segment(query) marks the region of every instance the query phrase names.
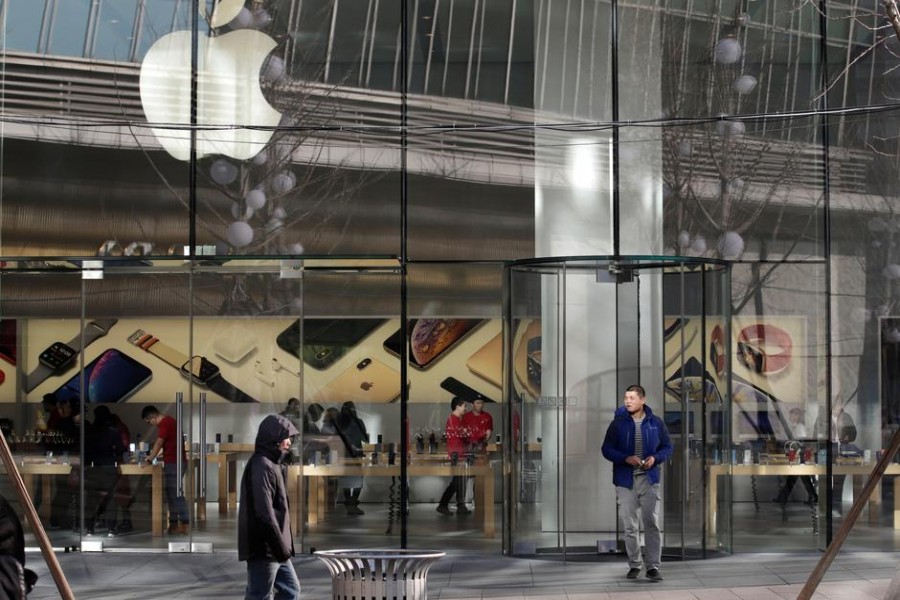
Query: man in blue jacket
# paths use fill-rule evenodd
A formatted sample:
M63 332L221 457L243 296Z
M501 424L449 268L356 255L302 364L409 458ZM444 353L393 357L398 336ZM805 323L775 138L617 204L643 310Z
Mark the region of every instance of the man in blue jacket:
M665 424L645 403L646 391L639 385L631 385L626 390L622 407L618 408L608 429L602 447L602 455L613 464L613 477L622 523L629 566L627 579L636 579L640 573L642 564L646 564L646 578L656 581L663 580L659 570L661 559L661 541L658 520L658 503L660 495L660 464L672 456L673 450ZM642 562L639 535L639 517L643 524L646 548L646 560Z

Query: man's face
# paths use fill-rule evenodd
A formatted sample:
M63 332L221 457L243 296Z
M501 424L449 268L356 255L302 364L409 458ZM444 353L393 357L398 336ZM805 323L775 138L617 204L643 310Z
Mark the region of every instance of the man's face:
M287 452L290 450L292 443L291 445L291 440L290 438L286 438L280 442L278 446L281 451L283 452Z
M157 426L160 415L156 414L158 415L154 415L148 416L145 420L144 418L145 423L146 423L151 426Z
M473 403L473 408L475 413L477 414L482 412L484 405L484 401L480 399L476 399Z
M624 397L624 406L629 414L634 414L641 411L643 408L645 403L645 399L639 396L638 392L634 391L626 391Z

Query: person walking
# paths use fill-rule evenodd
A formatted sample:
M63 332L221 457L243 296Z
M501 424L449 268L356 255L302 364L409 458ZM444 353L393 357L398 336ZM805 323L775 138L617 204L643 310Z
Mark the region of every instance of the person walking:
M248 461L242 476L238 521L238 559L247 563L247 582L245 600L296 600L300 593L300 582L291 560L295 553L291 529L290 512L287 494L285 458L291 449L291 438L300 432L289 419L280 415L269 415L259 425L254 452Z
M447 450L451 466L457 466L461 457L464 461L466 449L466 439L463 426L463 418L466 411L466 402L458 397L453 397L451 401L451 413L448 417L445 428ZM455 514L448 506L455 495L457 504L456 516L463 516L472 513L465 505L465 489L466 477L459 475L454 475L440 498L437 512L449 516Z
M625 391L623 405L616 410L614 417L608 428L602 447L602 455L613 464L613 479L622 522L629 568L626 578L635 580L640 574L642 565L646 565L646 578L660 582L661 540L658 518L658 506L660 495L660 474L659 465L671 457L674 451L665 424L646 404L646 392L641 385L631 385ZM639 534L639 521L643 526L646 548L646 555L642 561Z

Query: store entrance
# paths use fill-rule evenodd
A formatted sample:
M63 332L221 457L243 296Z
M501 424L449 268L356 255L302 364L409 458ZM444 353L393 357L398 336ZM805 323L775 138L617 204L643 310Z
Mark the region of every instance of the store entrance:
M624 541L611 464L600 452L604 437L628 385L639 384L645 388L647 406L668 425L674 451L672 458L661 466L659 517L664 555L685 559L731 547L727 526L714 535L706 535L707 500L704 469L724 447L724 397L727 386L727 362L723 359L720 370L710 364L706 341L715 327L726 328L727 269L720 265L705 265L689 259L655 259L646 257L629 260L603 258L525 261L510 268L510 350L507 363L516 400L511 416L514 441L512 484L517 496L511 506L508 546L517 555L556 555L568 560L580 555L599 557L625 553Z

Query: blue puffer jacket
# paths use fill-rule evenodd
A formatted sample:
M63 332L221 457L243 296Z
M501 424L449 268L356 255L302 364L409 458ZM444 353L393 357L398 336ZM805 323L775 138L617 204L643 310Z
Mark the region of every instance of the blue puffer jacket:
M621 405L616 411L613 421L609 425L602 447L602 453L605 458L613 463L613 485L631 489L633 485L633 466L626 463L626 458L635 454L635 421ZM654 415L649 406L644 405L645 416L641 428L644 457L654 456L655 465L646 472L652 485L660 482L659 465L669 459L674 454L666 426L660 418Z

